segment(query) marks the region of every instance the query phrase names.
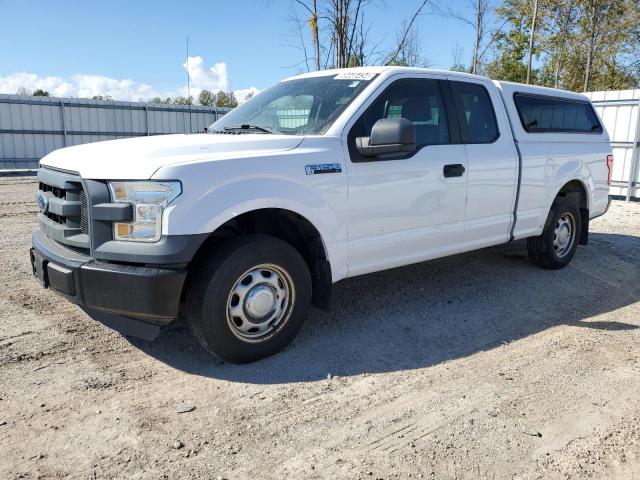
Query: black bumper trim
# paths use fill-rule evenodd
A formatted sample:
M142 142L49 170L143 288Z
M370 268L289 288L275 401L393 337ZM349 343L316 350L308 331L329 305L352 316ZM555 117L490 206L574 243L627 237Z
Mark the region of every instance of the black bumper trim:
M177 317L179 302L187 271L183 268L170 268L139 266L99 262L92 257L68 250L49 238L38 230L32 237L31 259L34 273L45 287L49 287L72 302L82 306L121 315L144 319L155 323L166 324Z

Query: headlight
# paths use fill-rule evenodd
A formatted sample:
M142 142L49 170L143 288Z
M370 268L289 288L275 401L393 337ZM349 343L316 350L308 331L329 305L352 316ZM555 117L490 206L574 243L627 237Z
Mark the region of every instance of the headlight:
M131 203L133 208L133 223L114 223L114 236L115 240L150 242L158 241L161 237L162 221L162 212L173 200L181 194L181 184L177 181L116 181L108 183L112 201Z

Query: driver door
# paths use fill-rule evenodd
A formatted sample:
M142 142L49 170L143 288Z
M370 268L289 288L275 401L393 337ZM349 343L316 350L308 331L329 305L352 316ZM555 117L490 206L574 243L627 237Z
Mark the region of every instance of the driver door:
M467 158L465 149L460 140L454 110L444 99L448 84L437 76L423 75L407 78L391 79L377 96L362 108L351 126L347 126L348 164L348 220L349 276L405 265L458 252L464 240L464 226L467 186ZM356 138L370 136L373 125L380 118L401 118L409 119L416 129L416 150L412 153L383 159L362 157L356 146Z

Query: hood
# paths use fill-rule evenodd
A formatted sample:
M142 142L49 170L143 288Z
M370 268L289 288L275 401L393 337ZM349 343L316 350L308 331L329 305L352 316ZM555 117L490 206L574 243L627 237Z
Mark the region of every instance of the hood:
M85 179L148 179L160 168L167 165L206 159L228 159L232 157L243 157L289 150L296 148L303 140L303 136L261 134L180 134L153 136L91 143L55 150L41 160L40 165L77 172Z

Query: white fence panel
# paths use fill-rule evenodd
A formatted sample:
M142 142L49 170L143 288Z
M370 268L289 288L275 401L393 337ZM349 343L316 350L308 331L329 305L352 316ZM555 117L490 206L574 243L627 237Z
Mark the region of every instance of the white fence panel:
M178 133L191 133L200 131L230 110L226 108L111 101L6 95L0 94L0 170L37 168L40 158L58 148L92 142L139 136Z
M612 183L610 191L612 195L623 197L627 199L640 197L640 163L639 159L640 151L640 89L630 90L591 92L586 94L592 101L604 124L609 135L614 156L614 168L612 174Z

